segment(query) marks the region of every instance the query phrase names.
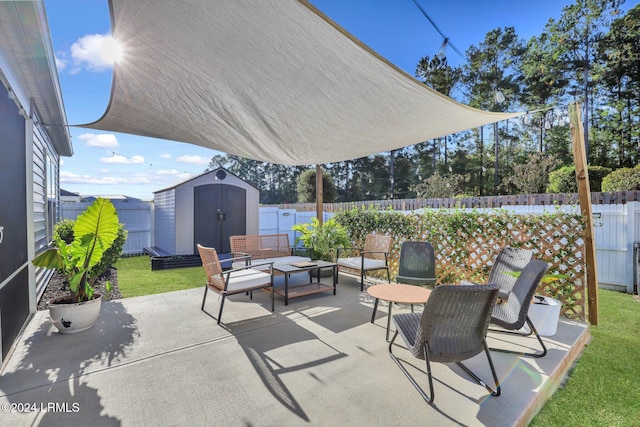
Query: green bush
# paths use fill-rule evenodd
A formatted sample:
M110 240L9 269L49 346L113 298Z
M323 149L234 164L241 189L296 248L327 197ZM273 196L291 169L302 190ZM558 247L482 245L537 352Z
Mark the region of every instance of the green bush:
M640 188L640 165L633 168L621 168L612 172L605 177L602 182L602 191L609 192L639 190Z
M546 192L555 194L560 193L577 193L577 185L575 175L575 166L571 166L565 166L550 173L549 178L549 183ZM604 178L611 173L611 169L600 166L588 166L590 189L593 192L598 192L602 191L602 182Z
M121 256L123 248L127 238L127 232L124 228L124 224L118 223L118 235L111 247L104 252L100 261L93 267L92 271L105 271L110 266L114 266ZM54 236L58 237L68 244L72 243L74 239L74 234L73 230L75 223L75 221L71 219L63 219L54 226Z
M54 236L56 236L63 240L67 244L71 244L74 239L74 235L73 228L76 221L69 219L64 219L56 224L54 227Z

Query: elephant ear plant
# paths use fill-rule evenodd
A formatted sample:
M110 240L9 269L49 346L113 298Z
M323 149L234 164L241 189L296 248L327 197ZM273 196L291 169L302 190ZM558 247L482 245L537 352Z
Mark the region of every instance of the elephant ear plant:
M104 252L111 247L118 236L119 224L116 209L109 200L99 198L77 217L73 229L74 240L68 244L58 236L54 236L56 246L45 251L33 260L34 266L58 270L63 275L69 284L72 303L88 301L93 299L94 285L98 277L105 272L108 266L98 269L93 267L101 261Z

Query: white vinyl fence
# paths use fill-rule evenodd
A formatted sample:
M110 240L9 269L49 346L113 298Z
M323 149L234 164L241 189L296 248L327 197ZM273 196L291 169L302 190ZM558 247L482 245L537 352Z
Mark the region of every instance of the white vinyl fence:
M127 239L123 248L123 255L136 255L144 253L144 248L152 246L153 230L153 203L136 200L111 200L115 207L119 218L119 222L124 225L124 229L128 231ZM94 201L75 202L63 202L61 205L61 218L75 220L79 214L83 212Z
M640 202L629 202L625 204L600 205L593 204L594 229L599 287L607 288L632 293L637 292L636 263L635 255L640 256L640 248L635 250L638 254L634 253L634 243L640 241ZM128 232L128 238L123 251L124 255L142 254L145 247L153 247L153 202L125 200L127 201L113 200L119 216L120 221ZM293 224L310 222L316 212L298 212L293 209L280 209L276 207L260 207L259 226L259 234L272 234L285 233L289 235L290 243L294 245L296 234L290 229ZM75 219L91 202L62 202L62 218ZM559 209L551 206L506 206L502 208L520 214L542 213ZM579 207L565 205L559 208L577 211ZM324 212L324 220L329 219L334 213Z

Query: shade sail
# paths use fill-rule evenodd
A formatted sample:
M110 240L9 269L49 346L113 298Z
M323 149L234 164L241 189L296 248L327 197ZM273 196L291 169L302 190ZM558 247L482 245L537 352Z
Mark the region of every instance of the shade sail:
M341 161L399 148L519 115L484 112L458 103L434 91L386 61L336 25L306 1L300 0L110 0L114 37L123 45L124 57L115 65L111 99L103 118L84 127L186 142L257 160L290 165L303 165Z

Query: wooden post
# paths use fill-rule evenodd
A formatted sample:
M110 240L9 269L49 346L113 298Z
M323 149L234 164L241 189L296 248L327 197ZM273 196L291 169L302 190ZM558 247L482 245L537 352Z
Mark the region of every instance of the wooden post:
M580 107L578 103L569 105L569 111L575 168L579 200L580 210L586 222L585 239L587 290L588 312L588 319L591 325L598 326L598 291L596 257L594 242L594 234L592 216L591 197L586 156L583 125L580 118Z
M323 172L321 164L317 164L316 167L316 215L320 226L324 225L323 224Z

